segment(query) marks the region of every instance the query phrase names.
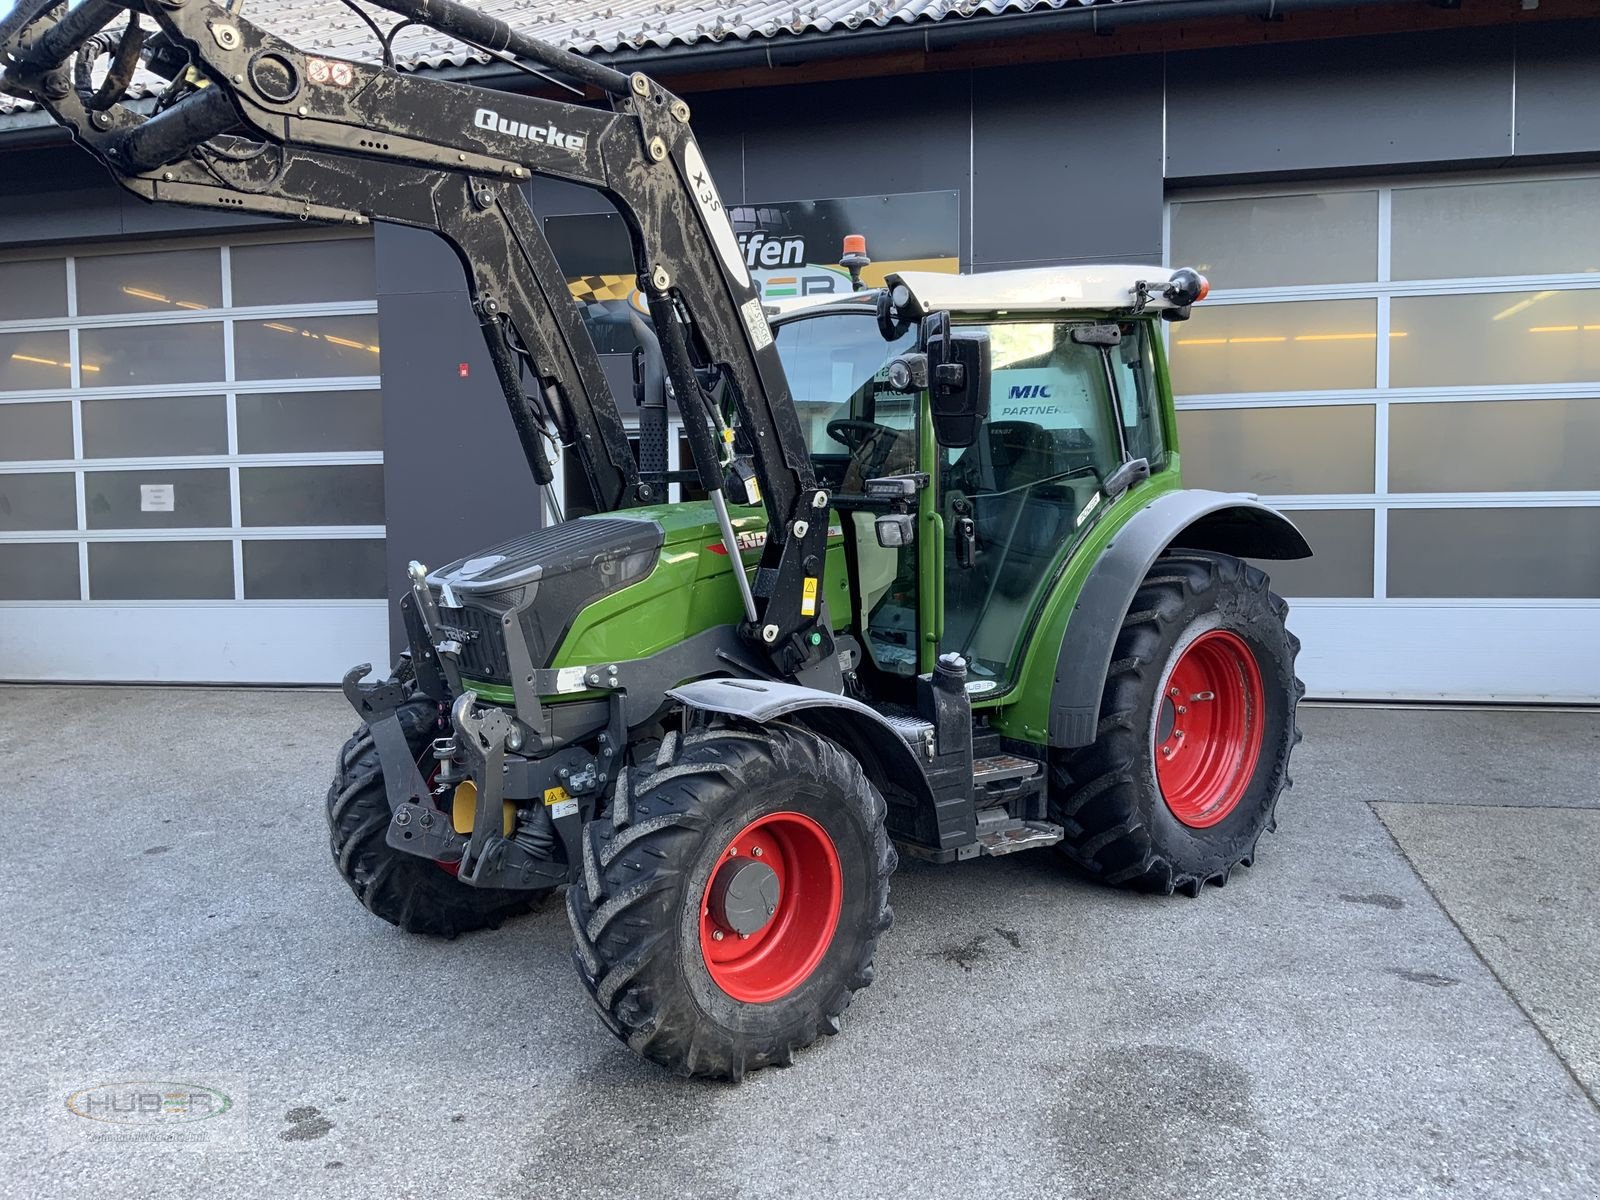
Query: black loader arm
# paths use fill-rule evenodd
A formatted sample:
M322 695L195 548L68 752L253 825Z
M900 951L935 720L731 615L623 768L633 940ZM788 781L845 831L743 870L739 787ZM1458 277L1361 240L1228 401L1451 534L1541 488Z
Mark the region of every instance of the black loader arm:
M307 54L226 9L198 0L87 0L70 10L38 0L23 0L0 24L0 87L35 98L130 189L152 200L323 218L361 216L430 229L450 242L463 262L502 386L536 478L549 480L538 432L548 423L579 458L606 508L655 498L638 473L596 354L520 185L534 174L568 180L604 193L623 217L698 473L733 544L722 487L739 472L729 417L736 412L740 446L751 451L769 531L753 590L736 571L745 605L744 635L766 652L784 677L805 671L817 684L837 687L833 642L820 601L829 498L816 484L803 433L755 288L688 120L688 105L641 74L625 75L529 37L455 0L374 0L382 7L473 45L538 64L603 92L611 111L533 96L517 96L399 72L389 53L395 28L384 36L382 67ZM160 30L145 51L149 66L173 81L156 114L145 118L120 102L138 56L141 16ZM91 88L88 69L103 53L112 55L111 75ZM132 33L101 32L128 10ZM521 391L521 358L532 366L533 394Z

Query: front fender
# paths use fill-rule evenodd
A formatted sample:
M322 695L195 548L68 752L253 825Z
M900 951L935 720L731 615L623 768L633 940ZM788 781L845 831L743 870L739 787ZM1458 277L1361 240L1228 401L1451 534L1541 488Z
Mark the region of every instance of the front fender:
M1055 671L1049 719L1049 744L1058 747L1085 746L1095 740L1101 699L1115 641L1135 593L1160 553L1173 546L1265 559L1300 559L1314 553L1301 532L1281 513L1247 496L1195 489L1162 493L1128 522L1107 545L1084 583L1068 624Z
M859 761L870 779L886 797L895 792L919 805L935 803L922 763L892 724L874 709L849 697L788 683L750 679L717 678L690 682L666 693L689 708L765 724L781 718L790 719L839 744Z

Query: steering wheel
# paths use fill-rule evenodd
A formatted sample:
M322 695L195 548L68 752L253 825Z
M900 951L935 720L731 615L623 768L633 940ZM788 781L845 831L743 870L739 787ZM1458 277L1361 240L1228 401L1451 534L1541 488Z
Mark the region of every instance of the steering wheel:
M826 426L826 431L830 437L842 444L853 454L881 434L894 432L890 427L866 420L843 418L829 421Z

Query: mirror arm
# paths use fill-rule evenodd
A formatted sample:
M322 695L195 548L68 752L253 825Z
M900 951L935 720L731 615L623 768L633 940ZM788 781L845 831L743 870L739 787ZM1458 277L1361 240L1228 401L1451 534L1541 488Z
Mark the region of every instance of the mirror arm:
M1115 498L1135 484L1149 478L1151 472L1148 460L1142 457L1125 461L1106 478L1102 486L1108 500Z

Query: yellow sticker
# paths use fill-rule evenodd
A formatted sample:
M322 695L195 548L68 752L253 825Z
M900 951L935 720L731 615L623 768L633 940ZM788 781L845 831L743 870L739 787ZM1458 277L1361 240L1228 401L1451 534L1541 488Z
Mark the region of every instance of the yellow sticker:
M724 442L731 445L735 439L735 431L730 427L724 427L722 431L722 437Z
M804 578L801 610L803 616L809 617L814 616L816 612L818 588L818 580L815 576Z
M544 790L544 803L548 806L553 806L569 799L569 795L564 787L558 785Z

